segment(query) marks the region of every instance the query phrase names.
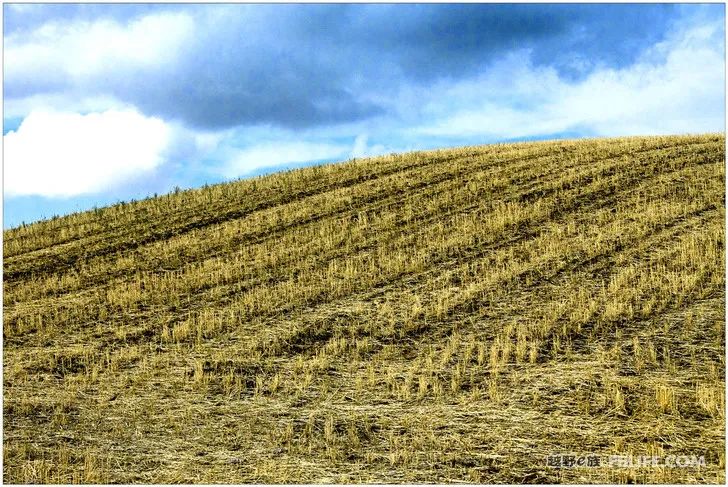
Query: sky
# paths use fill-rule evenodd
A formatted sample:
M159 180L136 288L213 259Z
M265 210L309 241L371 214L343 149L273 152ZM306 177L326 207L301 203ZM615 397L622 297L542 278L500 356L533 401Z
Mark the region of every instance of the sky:
M721 4L7 4L3 5L3 228L122 201L303 166L404 151L524 140L713 132L725 132L725 5Z

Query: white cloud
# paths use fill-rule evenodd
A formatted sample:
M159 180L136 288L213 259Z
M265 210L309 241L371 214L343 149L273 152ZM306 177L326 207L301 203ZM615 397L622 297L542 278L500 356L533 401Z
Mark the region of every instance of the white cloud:
M245 175L264 167L272 167L291 164L320 161L335 161L346 157L350 152L350 146L328 143L296 141L277 141L275 142L266 142L253 145L244 149L233 150L227 157L227 161L221 168L222 175L229 178Z
M177 55L182 54L185 41L191 40L194 32L194 22L191 16L185 13L163 13L141 17L125 25L112 20L82 21L71 23L52 22L44 24L31 32L21 32L8 35L4 41L4 72L6 83L21 84L25 81L43 79L66 80L76 85L83 80L130 68L159 68L174 61Z
M101 113L81 114L44 111L35 111L23 120L17 131L12 131L4 136L4 188L6 196L37 195L52 197L70 196L98 192L152 171L162 163L171 138L171 129L162 120L146 117L132 110L111 110Z
M578 82L561 79L553 68L532 66L527 52L519 52L503 60L481 77L433 89L432 101L424 106L425 118L433 121L414 128L411 132L419 135L456 137L481 136L499 138L513 138L551 134L573 130L599 135L655 134L720 131L725 131L724 93L725 87L725 64L720 23L702 25L674 33L672 37L644 53L637 63L622 69L601 68Z
M354 145L351 151L351 157L355 158L368 157L372 157L384 154L388 152L394 152L383 145L379 144L369 145L369 134L364 133L357 136L355 139Z
M354 145L351 152L351 157L363 157L367 154L368 150L367 144L368 140L368 134L362 134L356 137Z
M106 95L77 96L71 93L61 93L47 94L43 93L19 98L12 98L4 100L3 111L5 118L24 118L30 113L40 108L46 111L63 112L79 112L83 113L100 112L111 110L123 110L133 108L129 104L123 102L112 96Z

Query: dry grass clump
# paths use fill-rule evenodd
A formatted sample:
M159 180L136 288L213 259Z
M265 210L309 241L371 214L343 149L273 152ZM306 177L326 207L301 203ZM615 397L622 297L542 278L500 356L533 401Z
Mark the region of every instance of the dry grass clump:
M4 481L15 483L198 483L465 482L488 483L724 483L725 458L725 136L704 135L521 143L402 154L305 169L113 206L8 230L4 235ZM707 463L699 468L549 468L546 455L564 453L611 455L703 455Z

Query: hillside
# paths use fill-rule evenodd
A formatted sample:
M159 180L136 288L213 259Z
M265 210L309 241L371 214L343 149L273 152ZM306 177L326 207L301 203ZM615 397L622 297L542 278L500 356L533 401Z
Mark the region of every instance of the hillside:
M705 135L521 143L402 154L309 168L127 203L4 231L4 439L4 482L237 482L479 482L598 482L725 483L725 135ZM547 454L704 455L702 468L549 468Z

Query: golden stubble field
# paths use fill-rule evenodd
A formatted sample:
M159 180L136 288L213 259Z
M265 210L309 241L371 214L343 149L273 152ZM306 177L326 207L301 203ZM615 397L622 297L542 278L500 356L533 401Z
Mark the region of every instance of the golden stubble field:
M403 154L303 169L103 208L4 231L3 477L5 482L242 483L476 482L587 483L598 482L725 483L725 138L723 134L518 143ZM701 468L552 468L546 455L563 453L611 455L701 455L707 463Z

